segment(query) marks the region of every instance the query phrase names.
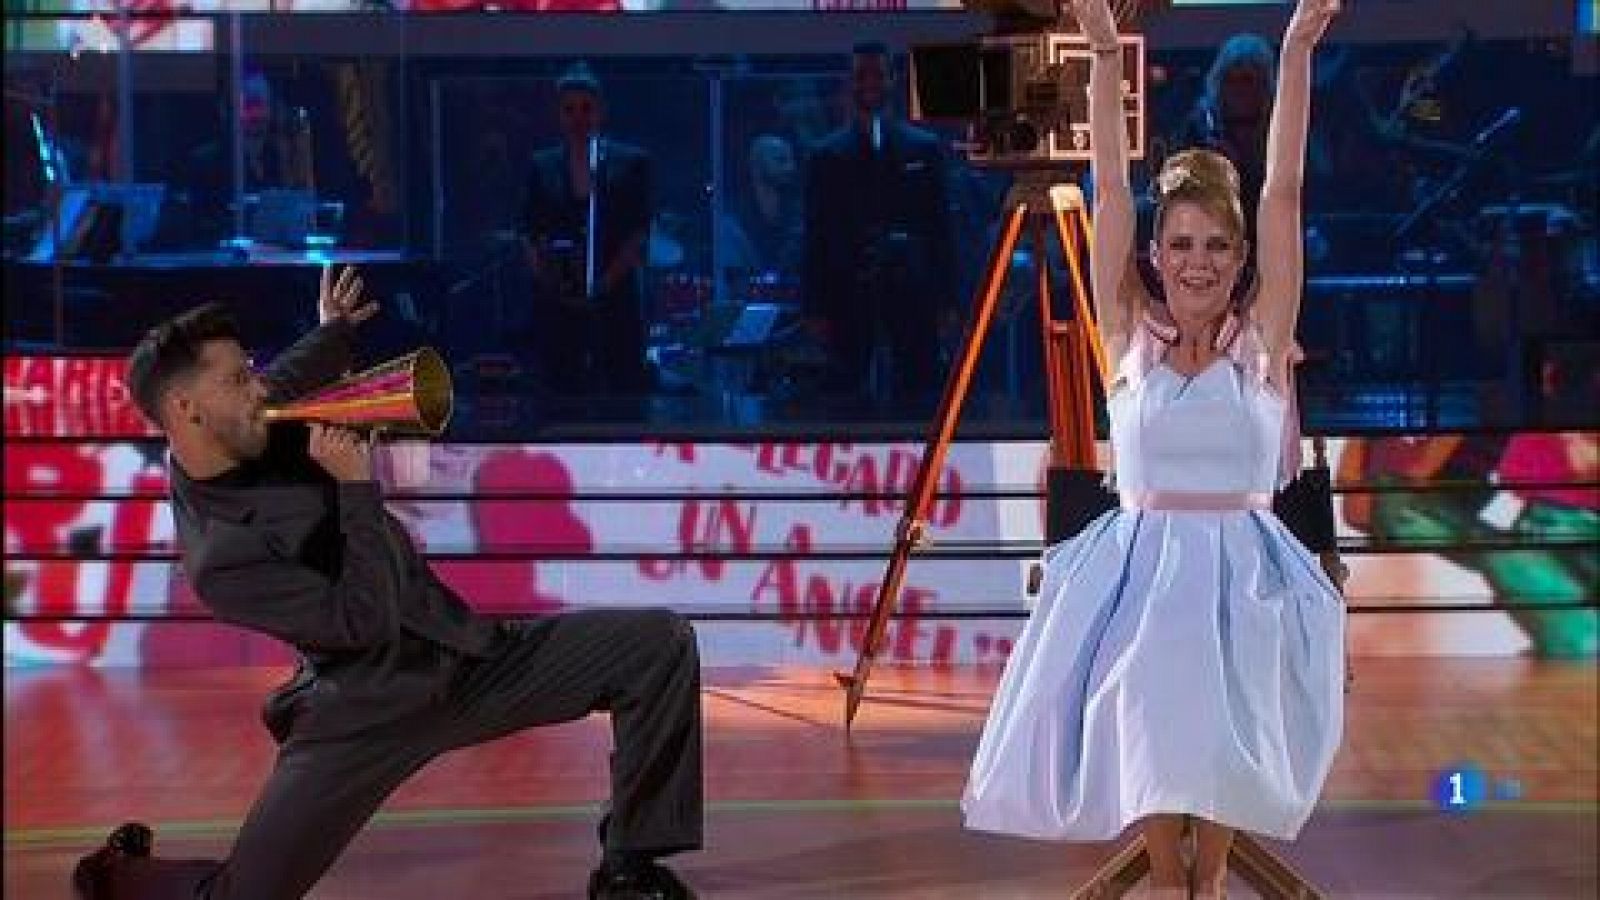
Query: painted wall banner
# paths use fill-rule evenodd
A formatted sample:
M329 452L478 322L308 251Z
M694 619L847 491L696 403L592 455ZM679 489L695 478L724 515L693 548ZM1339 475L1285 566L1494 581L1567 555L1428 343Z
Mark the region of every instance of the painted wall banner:
M772 443L751 444L397 445L383 467L396 488L390 504L449 583L478 608L499 614L530 615L597 606L662 605L719 617L757 616L761 620L701 628L708 664L815 662L845 665L854 658L901 510L890 494L906 491L919 463L920 444ZM217 625L47 621L33 616L164 614L203 611L174 563L92 558L112 551L171 550L172 524L165 502L39 498L53 491L150 496L166 489L159 444L142 442L13 443L5 457L6 610L5 660L8 665L69 662L150 666L289 659L276 643ZM1595 479L1599 454L1593 434L1558 433L1330 442L1340 480L1395 487L1442 477L1482 483L1481 491L1346 493L1337 502L1342 535L1392 543L1541 535L1566 539L1561 547L1489 552L1352 554L1351 601L1366 605L1437 602L1497 607L1507 598L1550 605L1592 601L1600 508L1594 488L1547 486L1552 482ZM1022 620L940 615L1022 612L1026 554L984 558L913 559L886 657L892 661L962 663L1004 660ZM1045 453L1041 442L961 443L950 452L929 526L935 547L1023 547L1042 538L1042 508L1038 497L978 497L974 492L1036 490ZM1353 616L1349 636L1356 653L1596 655L1595 610L1532 609L1480 613ZM46 552L80 554L83 559L30 559Z

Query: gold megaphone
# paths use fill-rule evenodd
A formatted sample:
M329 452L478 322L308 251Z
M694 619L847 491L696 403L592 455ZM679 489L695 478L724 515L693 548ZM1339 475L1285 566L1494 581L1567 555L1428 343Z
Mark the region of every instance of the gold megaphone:
M380 429L385 432L436 436L443 432L453 409L453 391L449 370L440 355L431 348L423 347L411 353L342 379L292 403L268 408L265 413L269 420L291 420L316 421L350 427Z

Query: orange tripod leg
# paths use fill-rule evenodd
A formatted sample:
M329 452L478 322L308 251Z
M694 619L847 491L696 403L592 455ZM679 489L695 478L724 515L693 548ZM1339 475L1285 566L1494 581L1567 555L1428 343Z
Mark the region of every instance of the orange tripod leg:
M944 460L981 351L993 320L998 301L1028 208L1020 203L1010 210L994 251L988 263L977 306L970 321L959 354L948 377L920 465L896 531L896 541L879 588L853 673L834 676L847 692L845 722L848 729L856 715L874 660L883 642L889 620L899 596L910 552L921 540Z

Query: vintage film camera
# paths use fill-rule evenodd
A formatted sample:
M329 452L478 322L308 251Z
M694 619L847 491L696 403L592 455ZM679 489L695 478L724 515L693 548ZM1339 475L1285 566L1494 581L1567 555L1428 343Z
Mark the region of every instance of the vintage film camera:
M1089 160L1088 88L1092 55L1086 37L1054 26L1056 21L1020 6L1004 10L998 19L1003 31L971 42L914 46L910 52L911 118L931 123L960 124L966 128L965 154L975 166L1018 169L1059 167L1063 163ZM1145 151L1145 47L1142 35L1122 34L1123 106L1129 132L1130 159L1141 159Z

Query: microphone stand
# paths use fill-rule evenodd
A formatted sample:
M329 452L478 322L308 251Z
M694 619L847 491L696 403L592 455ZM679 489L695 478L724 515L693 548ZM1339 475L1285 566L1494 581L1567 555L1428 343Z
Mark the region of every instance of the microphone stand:
M589 315L584 317L583 325L587 333L587 351L584 356L583 383L591 389L597 381L598 360L597 343L601 339L602 327L594 315L598 306L598 247L599 214L601 139L598 135L592 134L587 138L587 153L588 189L584 245L585 269L585 310Z
M1521 119L1520 111L1513 109L1514 116L1508 114L1489 126L1465 147L1408 135L1403 139L1406 144L1424 149L1438 151L1458 157L1461 161L1448 178L1431 194L1422 201L1394 230L1390 240L1398 241L1405 237L1421 219L1451 197L1479 164L1496 156L1490 149L1497 136L1505 133Z
M598 247L597 242L600 186L599 169L601 154L601 137L592 134L587 141L587 164L589 177L585 240L585 285L586 299L591 306L596 302L598 293L597 272Z

